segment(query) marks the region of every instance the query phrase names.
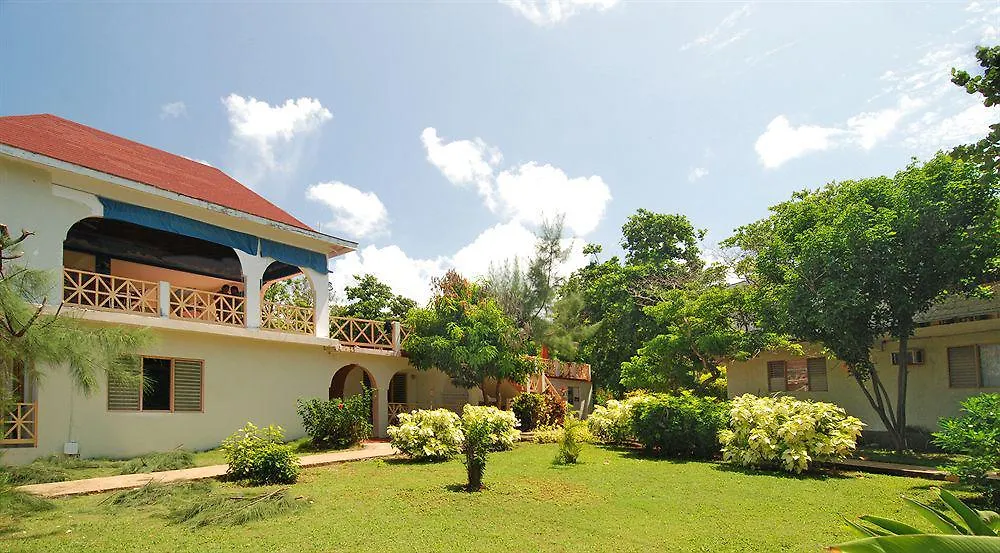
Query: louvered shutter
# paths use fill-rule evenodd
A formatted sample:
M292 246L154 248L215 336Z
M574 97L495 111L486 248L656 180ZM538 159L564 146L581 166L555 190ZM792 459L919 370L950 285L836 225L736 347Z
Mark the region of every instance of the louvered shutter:
M139 366L134 367L136 368L128 370L133 374L130 378L116 378L108 375L108 397L107 408L111 411L139 411L141 381L139 377Z
M948 348L949 379L950 387L955 388L975 388L979 386L979 379L976 350L976 346L964 346Z
M202 402L203 394L203 362L196 360L186 360L176 359L174 363L174 412L200 412L203 408Z
M786 365L784 361L772 361L767 363L768 377L768 388L770 392L781 391L785 391L786 387L785 373Z
M810 391L828 391L827 370L827 362L826 358L810 358L807 360L808 380L808 386Z

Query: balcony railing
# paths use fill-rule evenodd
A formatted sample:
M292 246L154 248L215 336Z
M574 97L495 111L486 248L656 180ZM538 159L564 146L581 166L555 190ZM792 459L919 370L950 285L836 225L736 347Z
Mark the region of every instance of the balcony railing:
M179 319L192 320L235 326L246 326L246 301L244 297L189 288L170 286L170 317Z
M294 305L278 303L264 300L262 304L262 328L296 333L311 334L315 332L314 307L302 307Z
M586 381L591 381L591 368L589 364L583 363L566 362L555 359L534 358L536 362L541 364L544 369L545 375L549 378L556 378Z
M0 430L2 434L0 438L0 446L26 445L37 446L37 414L38 410L37 403L16 403L0 421Z
M394 425L398 424L398 415L405 413L409 413L417 408L416 404L404 403L388 403L388 410L389 424Z
M345 346L379 349L395 349L391 332L391 324L384 321L369 320L344 317L330 317L331 337L338 340Z
M68 304L103 310L150 315L157 315L159 310L158 283L95 273L72 269L64 269L64 302Z

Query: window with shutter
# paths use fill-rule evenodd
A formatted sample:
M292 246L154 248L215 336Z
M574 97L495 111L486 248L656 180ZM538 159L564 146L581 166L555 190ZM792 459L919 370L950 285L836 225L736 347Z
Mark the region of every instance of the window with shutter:
M979 386L979 373L977 359L977 350L976 346L963 346L961 347L953 347L948 349L949 383L951 388L975 388Z
M108 385L108 399L107 406L108 410L117 411L138 411L140 403L140 394L141 384L137 373L130 379L113 378L109 376Z
M808 389L811 391L828 391L827 372L827 362L826 358L810 358L807 360L808 380Z
M786 369L786 363L783 361L771 361L767 363L768 377L768 388L770 392L782 391L786 391L786 381L785 377Z
M199 412L203 410L202 400L203 396L203 362L196 360L175 359L174 364L174 410L178 412Z
M808 391L809 387L807 367L807 363L806 359L794 359L786 363L786 391Z
M389 389L389 403L407 403L407 394L406 383L407 375L404 373L397 373L391 378Z

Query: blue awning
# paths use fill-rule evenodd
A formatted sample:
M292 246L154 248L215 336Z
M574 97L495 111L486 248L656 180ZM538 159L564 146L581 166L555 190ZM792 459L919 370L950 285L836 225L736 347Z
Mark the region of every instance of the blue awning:
M253 255L259 254L299 267L306 267L325 274L328 270L326 257L320 253L264 239L244 233L224 228L170 213L100 197L105 218L124 221L147 227L192 237L231 247Z

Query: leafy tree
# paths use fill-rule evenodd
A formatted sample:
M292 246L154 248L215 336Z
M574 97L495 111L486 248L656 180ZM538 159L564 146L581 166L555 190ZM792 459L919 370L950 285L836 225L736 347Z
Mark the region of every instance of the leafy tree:
M486 380L496 380L495 396L500 403L500 384L503 379L522 383L535 369L534 364L527 359L515 324L502 310L495 299L480 286L465 279L453 270L434 281L435 293L428 307L411 309L406 320L412 331L403 344L411 364L420 370L439 369L449 376L455 385L467 388L480 387L485 399L488 395L485 386Z
M658 334L643 345L632 359L622 365L622 383L626 388L665 391L691 390L700 394L726 396L724 366L727 360L751 358L765 349L777 347L794 348L784 337L761 329L751 304L751 292L746 286L728 286L725 281L725 267L715 266L708 270L703 278L676 289L664 291L658 304L644 308L644 312L655 321Z
M10 382L18 372L28 379L37 381L43 366L65 366L74 384L85 393L92 393L98 386L100 376L106 373L110 378L125 381L133 379L138 370L139 358L132 354L149 343L150 337L147 332L114 326L97 328L83 324L79 320L61 315L61 306L52 314L48 313L48 296L52 290L50 275L44 271L32 269L15 261L23 255L19 248L33 233L24 230L17 239L11 236L6 226L0 224L0 382ZM0 407L5 408L14 399L9 388L0 385Z
M415 301L400 295L395 294L390 286L382 282L374 274L366 274L362 276L355 275L356 282L355 286L346 286L345 290L348 302L340 311L341 316L373 320L401 320L405 318L410 310L417 306Z
M591 262L572 275L562 289L562 298L579 295L583 305L578 311L581 325L598 325L579 343L579 359L592 364L594 381L597 386L622 391L620 367L632 358L645 342L657 335L656 323L642 308L659 303L661 292L681 286L699 274L702 267L698 242L705 233L696 229L685 216L659 214L640 209L624 223L621 245L625 251L624 261L615 256L604 262L599 261L600 246L590 244L583 252L592 256Z
M264 296L265 301L287 305L293 305L301 307L311 307L314 303L314 296L312 291L311 284L305 275L300 274L289 278L275 281L269 285L265 291Z
M972 75L964 70L952 68L952 82L962 87L970 94L981 94L985 107L993 107L1000 103L1000 46L987 47L979 46L976 56L983 71L982 75ZM960 146L953 152L957 157L970 159L980 164L984 177L996 179L1000 157L1000 123L995 123L990 126L991 130L987 137L973 144Z
M913 318L946 293L970 294L978 290L977 284L996 267L1000 230L997 213L997 189L984 179L975 165L940 154L925 164L913 163L893 176L834 183L820 190L797 192L791 200L772 207L770 217L738 229L726 244L742 248L747 253L741 267L755 287L755 298L769 327L804 341L821 343L838 358L845 362L867 399L901 450L905 445L908 340L917 326ZM900 362L894 396L890 392L868 354L875 342L887 334L899 340Z

